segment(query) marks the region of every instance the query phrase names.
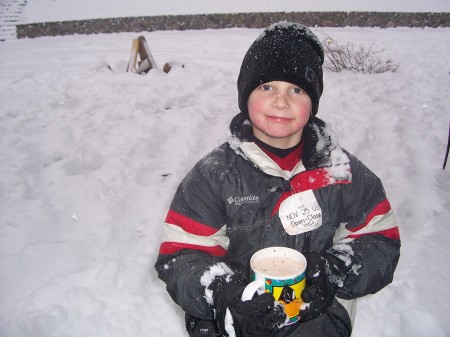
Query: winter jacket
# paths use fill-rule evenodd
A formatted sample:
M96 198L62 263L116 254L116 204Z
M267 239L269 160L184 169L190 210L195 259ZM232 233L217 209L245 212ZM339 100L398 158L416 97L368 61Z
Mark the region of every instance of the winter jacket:
M327 334L318 332L317 325L327 328L333 336L350 335L351 329L350 317L354 314L354 299L376 292L391 282L399 257L400 242L398 227L380 180L356 158L341 148L329 126L316 117L312 118L304 128L303 135L304 142L301 161L292 172L284 171L274 162L253 142L250 122L240 114L232 120L228 142L220 146L196 164L178 187L166 218L163 240L155 267L173 300L188 314L204 319L213 319L212 304L205 285L200 279L222 261L227 265L229 273L248 271L250 256L260 249L272 246L286 246L302 252L325 251L339 251L353 271L338 289L337 298L326 314L307 322L281 329L277 336L323 336ZM293 211L290 200L300 201L305 207Z

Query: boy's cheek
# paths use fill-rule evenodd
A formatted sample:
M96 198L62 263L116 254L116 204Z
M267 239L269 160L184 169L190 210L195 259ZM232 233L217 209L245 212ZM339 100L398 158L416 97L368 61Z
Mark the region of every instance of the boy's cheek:
M249 100L248 105L248 109L250 114L253 113L257 113L263 110L264 108L264 102L261 100L253 99L255 100Z

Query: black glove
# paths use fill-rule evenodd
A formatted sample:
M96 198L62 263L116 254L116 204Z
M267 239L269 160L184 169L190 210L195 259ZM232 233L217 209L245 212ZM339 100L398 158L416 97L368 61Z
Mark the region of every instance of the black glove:
M342 260L332 254L325 252L312 252L304 254L307 260L306 279L306 285L301 295L302 300L306 303L306 308L300 312L302 322L315 318L323 313L332 303L335 297L338 286L344 282L349 269Z
M255 295L254 298L248 301L242 301L241 296L245 286L233 284L223 286L221 291L217 298L216 306L216 318L221 334L225 336L230 336L230 328L234 330L235 337L268 337L271 333L285 322L287 318L282 305L275 302L273 295L269 293L265 293L261 295Z

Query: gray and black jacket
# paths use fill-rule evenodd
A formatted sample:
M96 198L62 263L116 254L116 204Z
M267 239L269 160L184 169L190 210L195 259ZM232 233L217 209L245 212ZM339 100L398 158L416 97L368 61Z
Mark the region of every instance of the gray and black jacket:
M218 266L223 266L223 274L249 270L249 260L252 254L262 248L273 246L286 246L302 252L327 251L339 252L339 256L352 268L353 272L338 289L337 298L326 314L308 322L281 329L279 336L303 336L302 331L311 336L323 336L316 333L317 325L328 326L331 335L350 335L355 306L355 298L376 292L391 282L399 257L400 243L398 227L380 180L356 158L341 148L329 126L317 117L311 118L303 132L303 148L301 161L293 171L284 171L253 142L250 122L240 114L233 119L230 128L229 140L198 162L179 185L166 218L163 240L155 267L173 300L188 314L204 319L213 319L213 308L208 285L200 280ZM293 198L305 206L294 211L288 206Z

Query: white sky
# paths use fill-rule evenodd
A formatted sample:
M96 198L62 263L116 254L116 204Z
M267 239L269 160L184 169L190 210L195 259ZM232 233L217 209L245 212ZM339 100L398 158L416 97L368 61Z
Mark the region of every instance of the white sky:
M168 1L152 0L42 0L28 0L22 16L22 23L85 19L118 17L188 14L251 12L281 12L304 11L389 11L412 12L450 12L450 0L364 0L322 0L318 1L302 0L229 0L225 1L209 0L174 0Z

